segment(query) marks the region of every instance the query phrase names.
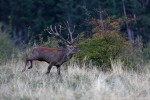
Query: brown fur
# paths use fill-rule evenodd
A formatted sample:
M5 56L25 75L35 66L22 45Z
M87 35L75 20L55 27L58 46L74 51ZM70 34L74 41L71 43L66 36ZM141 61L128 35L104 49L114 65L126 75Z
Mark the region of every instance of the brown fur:
M68 46L65 48L50 48L40 47L34 48L30 56L26 58L26 63L24 69L21 71L25 71L26 69L26 67L29 61L31 64L31 66L27 68L30 69L32 68L32 61L34 61L34 60L47 62L49 64L46 74L49 74L52 67L52 66L56 66L57 68L58 75L60 75L60 66L65 62L71 59L74 53L75 53L79 50L76 47L72 46Z

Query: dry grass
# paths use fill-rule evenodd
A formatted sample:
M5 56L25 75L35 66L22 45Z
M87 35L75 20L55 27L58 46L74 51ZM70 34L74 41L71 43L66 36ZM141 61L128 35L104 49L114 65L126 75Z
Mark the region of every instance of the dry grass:
M45 73L47 69L47 65L46 63L42 63L34 64L34 67L30 70L26 70L26 71L22 73L21 70L23 69L24 63L20 61L13 60L6 65L1 65L0 68L0 96L1 100L97 100L126 99L124 100L129 99L135 100L139 99L150 100L150 72L148 71L142 72L139 74L133 71L128 72L122 70L122 64L120 61L114 62L112 62L113 71L108 73L104 73L100 71L99 71L95 68L87 69L85 65L83 68L79 68L78 65L71 63L65 71L63 65L61 68L62 73L62 77L57 77L57 72L55 67L53 67L51 72L49 75L45 75Z

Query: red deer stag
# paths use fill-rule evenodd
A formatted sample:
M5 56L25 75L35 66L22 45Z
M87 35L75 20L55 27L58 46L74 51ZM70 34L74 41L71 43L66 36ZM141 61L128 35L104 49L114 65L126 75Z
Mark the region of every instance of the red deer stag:
M71 59L73 55L74 54L78 52L79 50L74 45L74 41L73 36L72 36L74 32L75 26L74 27L74 28L71 32L71 27L70 29L68 22L67 25L68 35L70 39L68 40L64 39L60 34L61 34L61 25L59 25L59 31L57 31L57 27L55 26L53 31L53 29L51 25L49 29L47 29L48 33L55 36L55 37L59 37L64 43L65 41L66 47L62 48L54 48L38 47L33 49L32 53L28 58L27 56L26 61L24 69L22 71L23 73L26 69L26 65L27 67L28 62L30 62L31 66L27 68L30 69L32 68L32 61L34 60L47 62L49 64L46 74L49 74L52 67L52 66L56 66L57 68L58 75L60 75L60 66L65 62Z

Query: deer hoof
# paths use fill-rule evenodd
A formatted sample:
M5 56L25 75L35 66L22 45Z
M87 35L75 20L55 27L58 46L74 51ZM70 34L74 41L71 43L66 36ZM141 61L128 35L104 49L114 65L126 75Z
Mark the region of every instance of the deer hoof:
M33 67L28 67L28 69L31 69Z

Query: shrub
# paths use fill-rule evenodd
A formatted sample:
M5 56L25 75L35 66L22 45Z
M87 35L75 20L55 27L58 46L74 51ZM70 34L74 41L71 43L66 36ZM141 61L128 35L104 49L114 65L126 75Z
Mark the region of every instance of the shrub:
M126 43L122 36L121 36L119 31L120 27L119 23L120 24L122 22L121 19L116 20L112 19L107 19L102 21L97 19L92 19L91 24L92 22L93 30L91 30L95 33L92 37L80 42L78 46L79 47L81 51L76 57L77 59L82 60L86 55L88 61L91 60L92 60L93 64L100 65L104 70L107 69L111 68L110 65L110 59L114 59L118 57L119 53L121 53L123 49L126 45ZM100 24L101 23L103 24Z
M78 47L79 47L81 51L79 53L76 57L80 60L82 60L86 55L88 59L88 60L92 60L93 63L97 65L101 65L103 69L104 68L110 68L110 58L112 59L116 58L119 54L120 50L121 52L124 46L124 42L122 38L120 36L116 35L112 35L99 39L88 39L79 43Z

